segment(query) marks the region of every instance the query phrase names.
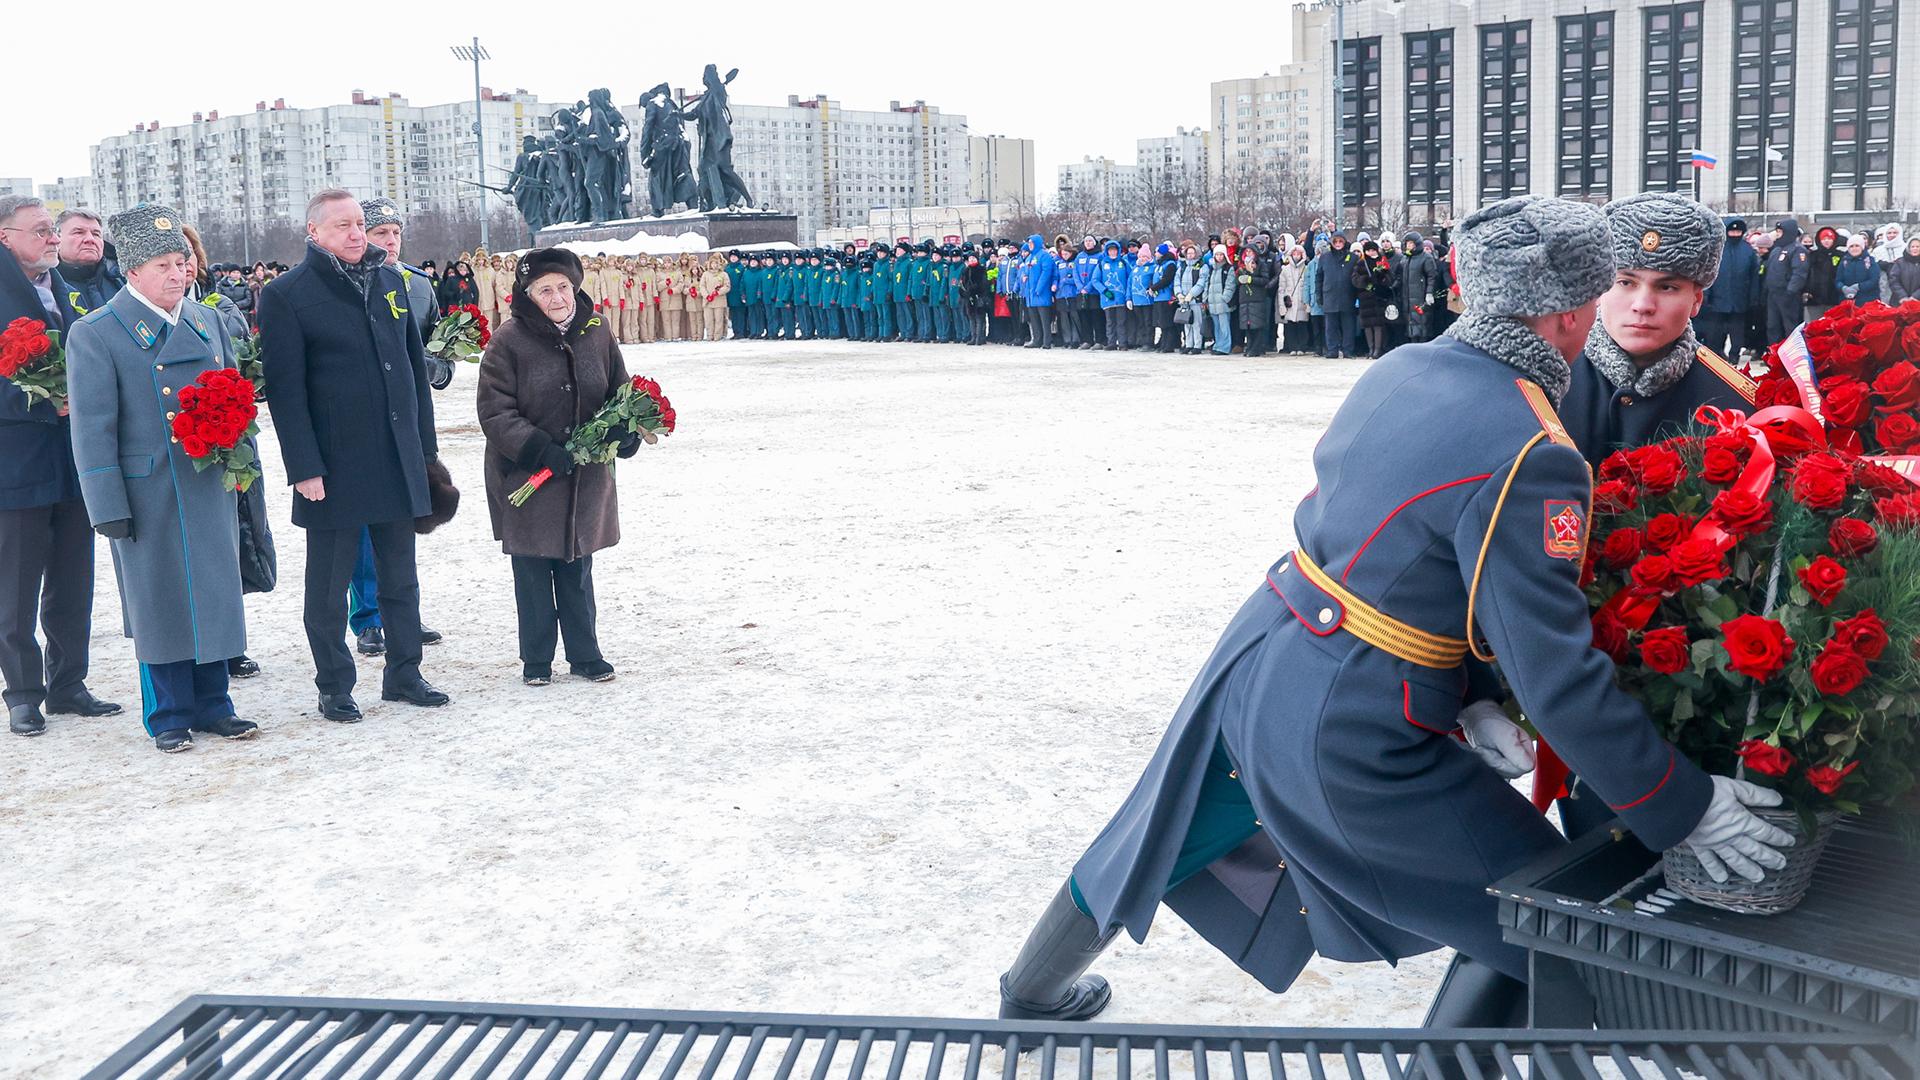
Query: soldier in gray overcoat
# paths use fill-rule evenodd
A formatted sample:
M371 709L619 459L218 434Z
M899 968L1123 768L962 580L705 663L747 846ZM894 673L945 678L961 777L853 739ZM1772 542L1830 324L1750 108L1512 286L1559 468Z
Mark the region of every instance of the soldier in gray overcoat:
M186 302L190 253L178 211L149 203L115 216L111 223L129 282L110 301L75 324L67 340L73 448L91 526L111 541L125 624L141 669L144 724L160 750L174 753L191 747L193 730L238 740L256 734L256 725L237 718L228 692L228 660L245 652L246 636L239 563L236 493L226 488L219 468L198 471L170 430L181 392L204 372L237 365L230 339L209 308Z

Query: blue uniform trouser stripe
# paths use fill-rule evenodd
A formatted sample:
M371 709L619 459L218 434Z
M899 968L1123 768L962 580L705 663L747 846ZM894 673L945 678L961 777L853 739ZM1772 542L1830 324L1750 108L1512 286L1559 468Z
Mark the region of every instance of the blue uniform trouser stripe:
M1192 818L1167 884L1167 894L1258 833L1261 827L1249 798L1235 775L1235 768L1221 741L1216 740ZM1091 917L1091 911L1075 880L1069 877L1069 890L1075 905Z
M228 675L226 659L203 664L187 660L159 664L140 664L140 674L143 704L143 722L150 737L169 731L200 727L235 714L228 691Z
M382 626L377 595L378 586L370 535L366 529L362 529L359 550L349 586L350 615L349 624L352 631L356 635L371 627Z

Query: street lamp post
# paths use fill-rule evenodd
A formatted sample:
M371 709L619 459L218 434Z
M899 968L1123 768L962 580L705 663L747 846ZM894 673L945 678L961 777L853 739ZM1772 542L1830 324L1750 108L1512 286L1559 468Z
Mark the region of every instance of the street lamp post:
M1347 0L1332 0L1335 9L1334 76L1334 107L1332 111L1334 134L1333 156L1334 160L1334 215L1341 228L1345 228L1344 183L1345 178L1344 145L1345 88L1344 73L1344 9Z
M491 57L475 35L468 46L450 46L451 51L459 60L472 62L474 73L474 94L475 116L472 130L476 140L476 180L483 185L486 179L483 121L483 111L480 74L480 62ZM485 187L479 190L480 208L480 247L489 249L488 210L485 200Z

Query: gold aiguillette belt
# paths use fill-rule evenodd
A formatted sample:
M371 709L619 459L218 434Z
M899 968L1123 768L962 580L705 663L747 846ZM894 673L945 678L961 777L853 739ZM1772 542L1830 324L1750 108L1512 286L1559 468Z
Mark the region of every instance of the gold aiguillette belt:
M1434 669L1449 669L1459 666L1468 653L1467 640L1429 633L1386 615L1353 594L1325 573L1301 549L1293 552L1293 562L1312 584L1341 603L1345 612L1342 628L1369 644L1413 664Z

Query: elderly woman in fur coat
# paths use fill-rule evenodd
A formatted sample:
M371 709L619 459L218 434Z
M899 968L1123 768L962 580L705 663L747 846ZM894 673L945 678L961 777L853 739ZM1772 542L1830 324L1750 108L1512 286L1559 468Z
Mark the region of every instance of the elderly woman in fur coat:
M486 443L485 485L494 534L511 560L524 682L536 686L550 683L555 646L562 637L571 674L597 682L612 680L615 671L599 650L592 576L592 553L618 543L617 499L612 465L576 464L565 446L570 432L593 416L629 378L610 324L581 289L585 269L577 256L561 248L531 250L519 261L508 319L493 336L483 356L478 377L477 412ZM553 474L523 506L510 506L507 496L543 468ZM631 436L618 452L623 459L638 450L639 436Z

